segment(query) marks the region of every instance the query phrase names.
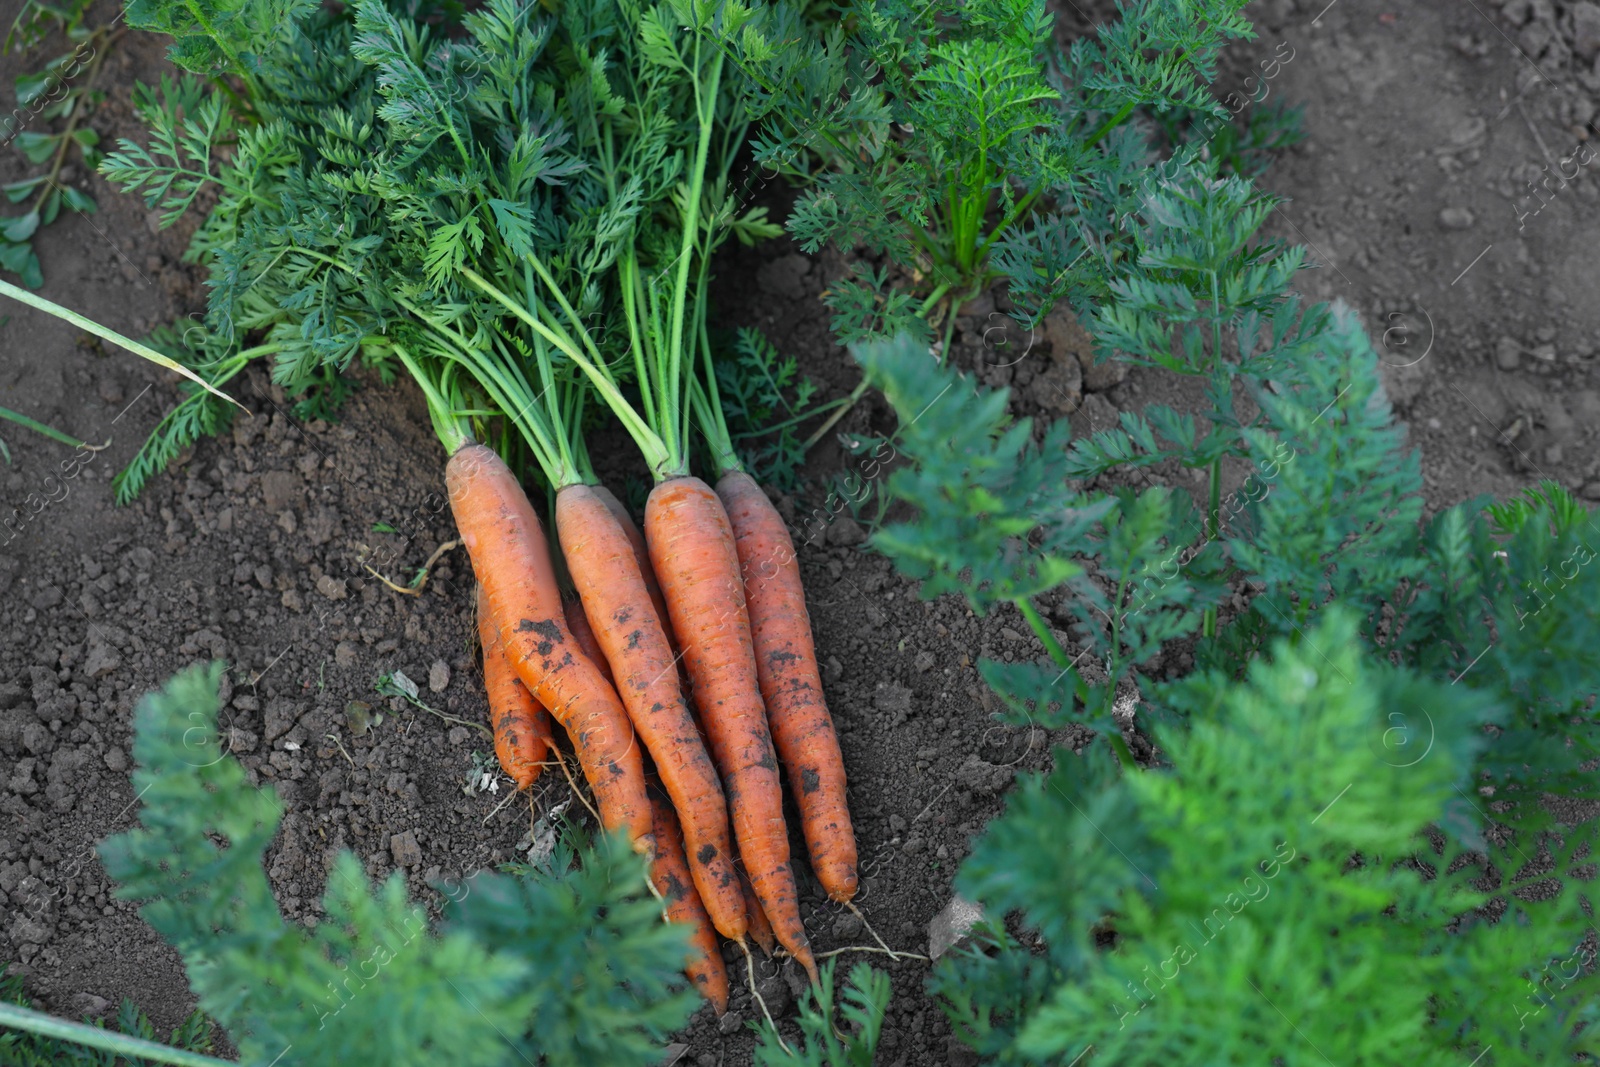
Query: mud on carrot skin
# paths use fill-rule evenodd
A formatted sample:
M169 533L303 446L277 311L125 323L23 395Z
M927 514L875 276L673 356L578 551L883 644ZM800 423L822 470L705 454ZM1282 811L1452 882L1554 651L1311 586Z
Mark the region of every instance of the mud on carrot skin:
M728 1010L729 980L717 941L716 931L691 876L679 821L671 803L657 783L651 782L648 787L658 851L651 870L652 882L662 897L664 914L668 921L688 924L691 931L690 951L686 961L685 972L697 990L711 1002L720 1016Z

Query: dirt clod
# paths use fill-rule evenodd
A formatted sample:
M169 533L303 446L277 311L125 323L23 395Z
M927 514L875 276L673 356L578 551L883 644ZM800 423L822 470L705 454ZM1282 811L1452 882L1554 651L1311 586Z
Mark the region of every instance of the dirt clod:
M429 689L435 693L441 693L450 685L451 673L449 666L442 660L435 660L430 666L428 676Z
M1502 336L1496 341L1494 357L1496 366L1503 371L1515 371L1519 365L1521 360L1521 346L1514 338Z
M862 544L867 538L866 531L858 522L848 515L840 515L834 519L829 527L827 538L829 544L841 547L852 547Z
M422 862L423 854L414 832L409 829L403 833L392 835L390 839L390 852L396 866L403 868L415 867Z
M914 694L912 690L897 684L879 685L873 697L873 705L878 711L891 715L904 715L910 712Z
M770 261L758 270L756 278L757 284L763 292L780 297L796 297L804 294L804 280L810 272L812 264L810 258L798 253L792 253Z

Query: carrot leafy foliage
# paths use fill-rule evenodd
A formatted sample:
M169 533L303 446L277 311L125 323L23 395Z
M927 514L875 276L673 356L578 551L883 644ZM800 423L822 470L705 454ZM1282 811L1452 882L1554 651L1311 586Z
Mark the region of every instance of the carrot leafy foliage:
M929 596L956 590L978 611L1009 601L1033 627L1050 659L978 665L1016 723L1052 728L1085 723L1110 742L1056 753L1053 771L1026 778L963 865L956 886L992 916L972 945L936 967L933 982L959 1039L992 1063L1049 1064L1092 1054L1118 1063L1363 1062L1533 1064L1596 1055L1595 960L1587 910L1595 827L1572 827L1541 799L1591 800L1600 743L1594 708L1600 637L1600 525L1570 494L1549 482L1504 503L1475 499L1422 522L1421 477L1380 385L1376 356L1353 313L1341 306L1301 308L1288 291L1299 251L1252 244L1259 213L1225 226L1206 204L1249 194L1231 179L1146 207L1140 254L1092 320L1099 341L1129 360L1248 389L1259 413L1245 422L1219 402L1210 431L1252 469L1226 508L1198 514L1149 476L1158 459L1205 457L1195 419L1152 409L1088 439L1007 419L1005 398L934 364L912 339L858 345L857 357L900 415L897 449L909 462L886 485L911 514L873 539ZM1141 665L1191 649L1197 668L1180 677ZM1073 627L1069 636L1046 625L1037 602ZM1130 755L1135 732L1146 735L1142 763Z
M124 897L141 902L141 916L182 953L201 1009L223 1026L247 1063L269 1063L280 1055L302 1064L435 1063L444 1054L452 1064L649 1064L657 1058L662 1035L682 1024L695 1000L679 973L687 942L679 929L665 925L645 887L643 863L622 841L605 839L574 869L571 850L560 851L544 869L518 877L485 871L443 888L450 899L443 926L433 926L424 907L409 899L401 873L374 886L360 860L346 850L333 858L320 908L322 921L310 929L285 920L272 895L262 860L278 831L284 808L273 791L250 786L243 766L220 747L216 716L220 664L190 669L142 702L135 719L135 784L142 802L139 827L105 842L100 855Z

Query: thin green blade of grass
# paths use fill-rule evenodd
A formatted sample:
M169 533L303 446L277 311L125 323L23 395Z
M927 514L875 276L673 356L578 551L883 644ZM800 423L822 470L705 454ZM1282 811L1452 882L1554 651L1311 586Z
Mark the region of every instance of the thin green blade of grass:
M179 1067L232 1067L229 1061L168 1046L163 1044L68 1020L8 1003L0 1003L0 1025L112 1052L118 1056L137 1057Z
M204 389L248 412L244 406L174 360L138 342L124 336L74 311L0 280L0 294L66 321L151 362L178 373L199 385Z
M0 407L0 417L11 421L67 446L77 448L93 447L45 424L8 408Z

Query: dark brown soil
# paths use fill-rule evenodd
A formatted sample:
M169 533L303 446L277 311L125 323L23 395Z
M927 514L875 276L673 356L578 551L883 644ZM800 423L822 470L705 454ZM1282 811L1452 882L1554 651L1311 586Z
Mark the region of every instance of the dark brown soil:
M0 516L25 516L0 555L0 959L20 962L41 1005L62 1015L103 1014L126 995L148 1009L164 1033L193 1007L178 958L113 891L92 850L136 815L127 773L131 710L138 697L187 664L219 656L231 665L224 721L253 780L277 787L289 810L267 867L286 916L313 919L333 851L351 847L376 877L402 866L415 894L438 902L430 881L512 859L533 818L567 793L560 780L542 780L531 803L464 791L483 735L374 696L373 679L391 670L444 684L424 697L453 716L482 721L465 555L449 555L420 599L398 596L377 583L360 562L378 552L392 577L406 576L454 532L441 498L443 456L414 389L366 384L333 424L299 424L263 377L248 378L238 395L251 412L224 439L204 442L129 508L113 508L109 484L177 394L170 377L119 352L107 353L49 317L18 306L0 332L0 402L87 440L113 442L70 480L59 475L72 450L0 422L13 462L0 471ZM1430 508L1548 476L1600 499L1600 395L1595 378L1595 167L1527 202L1532 171L1556 166L1586 137L1600 83L1586 23L1546 0L1391 6L1368 0L1270 0L1253 13L1262 37L1231 49L1219 85L1233 90L1284 41L1295 50L1270 87L1307 108L1308 143L1278 162L1263 184L1291 198L1270 223L1276 233L1314 248L1307 295L1349 300L1384 344L1386 384L1422 449ZM809 455L806 491L780 502L795 527L825 681L844 747L863 866L860 904L890 946L925 953L928 921L949 901L951 876L1014 773L1045 766L1050 745L1075 739L999 725L975 661L1041 656L1020 617L975 618L956 600L927 603L862 543L865 531L826 484L855 462L834 439ZM202 278L179 260L188 233L158 230L141 204L80 171L69 179L97 197L100 214L61 220L38 239L49 296L132 335L202 308ZM845 269L836 253L808 259L783 240L727 254L715 294L722 324L759 326L833 397L855 384L855 365L831 340L818 294ZM1060 338L1007 336L982 305L968 310L951 357L992 384L1013 386L1018 414L1071 416L1081 433L1150 402L1192 403L1181 382L1138 370L1119 383L1091 378L1081 406L1062 402ZM927 964L851 955L888 969L895 986L879 1062L900 1065L963 1063L937 1005L923 993ZM162 70L160 42L128 34L100 76L110 98L92 122L105 142L132 133L129 86ZM683 1064L749 1063L751 1038L702 1012L681 1038ZM855 919L830 906L801 863L802 913L819 950L871 943ZM837 427L842 434L889 433L893 415L870 396ZM595 446L603 474L618 487L641 475L620 438ZM344 711L356 699L386 708L385 721L357 737ZM48 49L0 59L0 84L55 55ZM1110 7L1064 4L1063 32L1080 32ZM0 182L22 178L31 168L11 150L0 152ZM786 982L766 982L773 1010L793 1015ZM733 1009L747 1022L756 1014L738 977ZM788 193L760 193L780 216Z

